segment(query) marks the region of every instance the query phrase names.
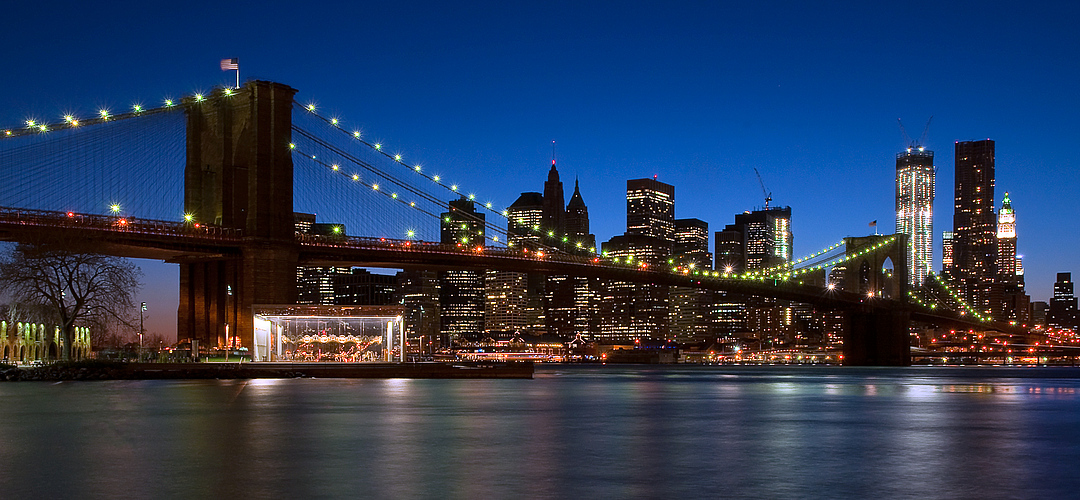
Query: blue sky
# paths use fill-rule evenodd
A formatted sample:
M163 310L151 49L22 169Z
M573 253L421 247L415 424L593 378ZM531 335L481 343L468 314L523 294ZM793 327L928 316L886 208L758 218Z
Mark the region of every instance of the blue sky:
M935 151L938 170L935 233L952 228L953 141L991 138L997 141L997 199L1009 190L1018 216L1019 252L1025 256L1029 292L1036 301L1048 299L1056 271L1080 272L1080 177L1077 173L1080 36L1072 24L1080 10L1074 3L916 2L882 5L877 2L687 2L683 3L497 2L320 2L316 5L272 2L206 3L111 2L108 8L81 2L19 2L6 7L0 26L5 70L0 82L0 124L18 125L29 116L59 116L70 108L89 114L99 106L124 107L135 101L148 103L225 84L233 77L217 68L220 58L240 57L241 77L280 81L299 89L298 100L311 101L411 159L446 173L482 197L507 206L521 191L541 191L550 161L550 142L558 141L559 168L568 184L578 177L600 242L625 230L625 179L655 175L676 187L676 216L702 218L715 230L763 202L753 168L758 168L776 204L792 206L796 254L807 254L847 236L865 234L872 219L889 232L894 222L894 156L905 145L895 121L902 118L912 136L919 136L928 117L934 116L926 146ZM176 268L147 264L147 296L162 330L174 331Z

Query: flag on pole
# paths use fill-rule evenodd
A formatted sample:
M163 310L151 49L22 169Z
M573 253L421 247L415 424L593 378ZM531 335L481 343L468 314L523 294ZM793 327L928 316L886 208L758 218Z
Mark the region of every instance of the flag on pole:
M226 59L222 59L220 63L220 67L222 71L238 70L238 58L228 58Z
M876 220L869 222L869 227L876 227L877 225L877 220Z

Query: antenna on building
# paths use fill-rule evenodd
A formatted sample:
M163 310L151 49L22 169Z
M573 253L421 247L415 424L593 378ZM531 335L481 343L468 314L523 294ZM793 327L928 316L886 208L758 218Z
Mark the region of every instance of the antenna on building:
M769 204L772 199L771 192L768 192L758 171L755 166L754 170L762 190L765 205L764 208L767 211L769 208Z
M552 166L554 167L556 163L556 142L554 139L552 142Z

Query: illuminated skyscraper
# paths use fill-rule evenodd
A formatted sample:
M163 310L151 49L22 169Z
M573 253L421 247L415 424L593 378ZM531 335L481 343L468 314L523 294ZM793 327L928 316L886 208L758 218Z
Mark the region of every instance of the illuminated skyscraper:
M942 234L942 274L947 277L949 276L949 272L953 265L954 256L953 253L953 247L954 235L952 231L944 231Z
M997 285L996 255L997 251L996 232L997 221L994 212L995 158L995 142L988 139L982 141L960 142L955 143L955 198L953 224L953 256L951 269L947 269L948 278L959 288L962 297L983 316L991 316L1000 311L1001 295Z
M896 232L908 235L911 246L907 254L910 285L920 286L933 268L933 223L932 210L935 192L935 176L934 153L920 146L908 149L896 155Z
M596 311L598 305L599 281L596 277L570 277L573 294L574 311L573 324L574 334L588 339L597 330ZM580 192L578 183L575 179L575 187L574 192L566 206L566 233L577 251L588 251L590 255L595 255L596 251L595 235L590 233L590 224L587 206L584 202Z
M725 227L724 231L716 233L717 269L726 272L743 272L774 267L792 260L793 238L791 230L791 207L774 207L767 210L750 211L735 215L735 223Z
M463 270L440 271L439 278L440 310L440 340L443 347L449 347L458 340L477 340L484 327L484 277L482 272ZM485 214L476 212L474 202L463 197L449 202L449 211L442 214L441 221L441 242L445 244L454 244L463 248L483 247L485 240Z
M669 300L671 329L672 337L679 341L687 342L698 341L711 341L710 312L714 296L711 290L695 287L671 287ZM692 272L704 272L710 270L712 263L712 254L709 250L709 239L708 222L695 218L675 220L675 239L673 250L672 264L692 268Z
M673 186L659 181L653 178L627 180L627 235L634 234L654 237L670 242L674 242L675 225L674 218L675 191Z
M665 268L672 253L675 233L674 186L660 182L653 178L627 180L627 229L624 235L616 236L602 244L602 254L608 258L617 258L631 265ZM604 284L601 302L599 335L608 338L669 338L669 287L664 285L609 281Z
M1078 303L1074 293L1074 284L1071 280L1071 273L1057 273L1057 280L1054 285L1054 293L1049 305L1049 310L1047 318L1047 324L1059 328L1076 329L1080 328L1080 318L1078 318Z
M541 242L541 229L544 218L544 196L538 192L524 192L508 209L508 243L514 247L535 250ZM508 271L494 271L498 276L495 283L516 283L521 274L525 276L525 287L524 292L513 287L514 293L524 293L524 305L520 312L524 326L524 331L530 333L541 333L545 331L544 290L546 278L542 273L519 273ZM508 310L499 310L495 305L496 310L492 310L492 314L501 315L508 318L515 313ZM507 301L507 306L520 303L521 299L515 298Z
M1016 249L1016 216L1011 204L1008 192L1006 192L1003 201L1002 206L998 214L997 235L997 264L999 279L1003 284L1010 285L1018 284Z
M341 303L336 299L334 281L336 276L350 274L350 267L324 266L320 267L304 266L297 266L297 304L333 305ZM326 236L344 235L344 226L339 224L317 223L315 214L294 213L294 223L295 231L304 234L314 234Z

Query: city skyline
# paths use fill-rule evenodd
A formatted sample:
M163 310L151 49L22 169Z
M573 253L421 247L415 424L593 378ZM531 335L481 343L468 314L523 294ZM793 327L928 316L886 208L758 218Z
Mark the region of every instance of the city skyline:
M717 232L737 213L761 207L764 199L753 169L758 168L776 206L791 206L796 258L847 237L867 234L870 220L887 229L894 217L895 155L906 146L894 120L917 124L934 115L926 146L936 152L934 269L941 268L940 232L951 227L953 142L989 138L997 141L997 191L1010 193L1017 215L1017 252L1024 256L1026 288L1033 300L1049 300L1057 272L1080 272L1080 221L1057 215L1080 213L1074 144L1080 132L1070 113L1080 102L1073 91L1080 69L1060 62L1076 60L1080 39L1066 22L1078 12L1072 5L1015 10L1000 5L968 10L947 6L868 6L828 9L785 2L776 7L695 7L640 4L617 10L588 6L471 5L462 7L423 3L354 7L308 7L297 16L254 15L240 6L217 6L213 14L148 5L114 10L74 3L55 10L17 4L2 23L1 41L12 48L40 38L42 26L52 33L31 50L10 53L10 77L0 82L0 124L16 125L31 116L55 119L67 111L89 115L99 106L119 108L233 83L233 74L219 71L218 60L238 56L242 78L274 79L298 88L301 102L313 101L410 158L454 175L460 183L506 207L522 192L540 191L550 156L550 140L558 140L559 168L565 182L577 179L591 215L591 231L602 242L624 231L625 180L653 176L677 188L676 219L699 218ZM158 297L152 283L176 281L176 267L144 265L152 316L171 321L176 286L164 285ZM90 39L75 38L87 25L116 27ZM236 26L221 27L221 19L237 19Z

